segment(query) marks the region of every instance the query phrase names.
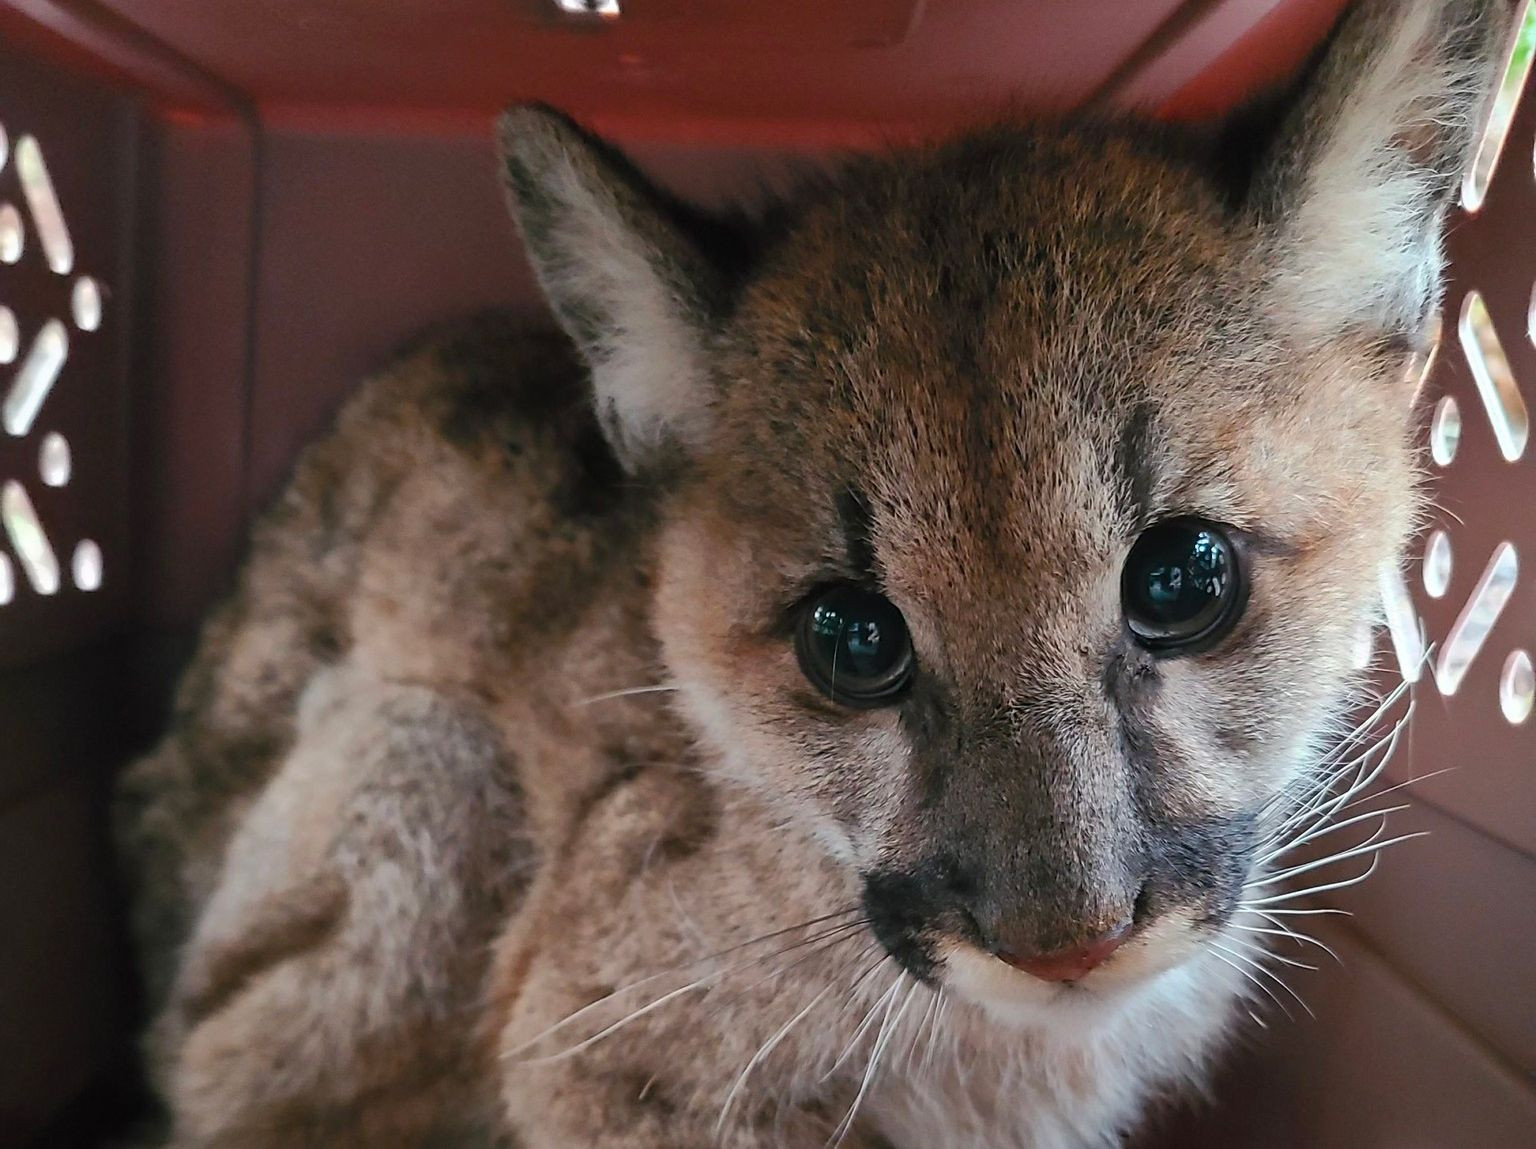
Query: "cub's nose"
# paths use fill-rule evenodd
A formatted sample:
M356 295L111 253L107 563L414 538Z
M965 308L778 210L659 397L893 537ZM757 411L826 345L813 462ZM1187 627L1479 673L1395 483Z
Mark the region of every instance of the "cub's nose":
M1126 922L1089 940L1085 943L1041 955L1022 955L1000 950L995 954L999 959L1020 970L1043 980L1057 982L1069 982L1081 979L1111 956L1131 934L1131 922Z

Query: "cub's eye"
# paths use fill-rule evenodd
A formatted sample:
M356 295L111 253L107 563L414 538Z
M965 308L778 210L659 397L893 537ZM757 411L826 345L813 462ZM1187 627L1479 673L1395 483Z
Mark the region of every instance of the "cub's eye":
M835 703L866 710L895 702L909 685L914 665L910 636L900 611L881 595L850 585L838 585L818 594L805 606L796 630L796 647L801 667L807 678Z
M1222 527L1199 519L1181 518L1154 524L1135 541L1122 571L1122 605L1128 625L1139 644L1156 653L1189 653L1212 646L1229 632L1242 613L1247 594L1238 554Z

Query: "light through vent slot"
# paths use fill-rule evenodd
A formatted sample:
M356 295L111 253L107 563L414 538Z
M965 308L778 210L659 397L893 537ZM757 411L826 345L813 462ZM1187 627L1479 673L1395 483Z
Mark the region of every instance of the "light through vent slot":
M557 7L563 12L569 15L598 17L605 20L617 20L622 14L620 0L556 0Z
M48 265L56 274L67 275L74 268L74 250L66 222L39 145L34 137L22 136L16 144L15 157L18 177Z
M0 409L0 420L9 434L20 437L27 434L57 380L68 357L68 333L59 320L49 320L40 330L17 373Z
M25 243L25 230L20 213L11 203L0 204L0 263L14 264L19 261L24 251Z
M1459 326L1461 344L1495 434L1501 454L1508 461L1519 460L1525 449L1529 433L1528 412L1480 292L1468 292L1463 304Z
M80 330L89 332L96 331L100 326L102 319L102 291L96 280L88 276L83 276L77 280L72 290L71 303L72 314L75 324Z
M1439 353L1443 332L1443 320L1437 311L1431 318L1424 333L1421 347L1410 354L1404 368L1404 382L1412 385L1412 401L1416 402L1419 394L1428 380Z
M1519 571L1518 555L1514 546L1506 540L1497 548L1451 630L1441 650L1436 668L1436 680L1441 692L1448 697L1456 692L1512 594Z
M1506 720L1513 725L1518 725L1526 721L1536 704L1536 672L1529 654L1523 650L1515 650L1506 661L1500 676L1500 703L1502 712Z
M71 563L72 577L77 588L82 591L91 592L100 588L103 577L103 560L100 548L92 539L81 540L75 549Z
M7 364L13 362L19 350L19 327L14 314L9 308L0 305L0 364Z
M1379 587L1383 602L1387 625L1402 676L1409 683L1418 682L1424 661L1425 649L1417 615L1401 571L1391 564L1384 564L1379 571Z
M1352 654L1352 666L1357 670L1365 670L1370 666L1374 650L1375 634L1374 627L1364 623L1356 632Z
M1461 202L1466 211L1477 212L1481 207L1500 156L1532 61L1533 49L1536 45L1536 6L1528 1L1523 7L1499 88L1491 104L1485 126L1472 162L1463 179Z
M1426 593L1435 598L1443 597L1449 588L1452 570L1453 556L1449 537L1444 530L1437 529L1429 536L1422 564L1422 578Z
M51 432L43 438L39 453L39 474L45 484L51 487L62 487L69 482L72 471L72 459L68 441L58 432Z
M1436 406L1430 430L1430 450L1435 463L1443 467L1449 465L1454 459L1458 448L1461 431L1461 419L1458 405L1453 396L1443 396Z
M61 582L58 561L27 494L18 482L10 480L0 490L0 520L32 588L41 595L52 595L58 591Z
M14 599L15 588L14 570L8 555L0 553L0 606L8 604Z

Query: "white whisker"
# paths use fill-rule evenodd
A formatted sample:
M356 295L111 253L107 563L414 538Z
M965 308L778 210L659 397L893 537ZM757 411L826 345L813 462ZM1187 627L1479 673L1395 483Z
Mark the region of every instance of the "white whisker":
M718 980L721 974L713 973L667 993L605 1027L590 1037L557 1053L542 1057L526 1059L531 1062L547 1064L562 1061L577 1054L677 998L699 990ZM513 1056L507 1053L504 1057Z
M1247 962L1256 973L1268 978L1282 989L1302 1006L1309 1016L1316 1017L1312 1010L1292 987L1267 967L1251 958L1246 958ZM1209 945L1236 960L1242 960L1243 955L1226 949L1213 941Z
M577 701L574 705L585 706L605 701L641 695L676 692L681 688L671 685L650 685L616 690L596 695Z
M689 993L708 989L732 972L752 967L784 953L821 942L824 950L837 944L836 940L828 942L824 936L788 947L764 958L751 959L714 972L670 992L605 1027L595 1034L556 1054L526 1060L538 1063L550 1063L560 1061L579 1053L668 1003ZM764 981L783 975L785 968L774 970Z
M1239 902L1241 908L1254 908L1282 904L1304 897L1351 887L1365 880L1373 874L1379 863L1379 855L1374 855L1366 871L1352 878L1296 891L1283 892L1261 899Z
M1244 889L1257 889L1368 853L1375 855L1392 846L1429 835L1427 831L1418 831L1378 842L1373 838L1362 844L1316 861L1296 866L1281 872L1263 881L1248 884Z
M1445 775L1455 772L1456 767L1447 767L1435 771L1399 782L1391 786L1375 791L1368 795L1352 802L1342 809L1348 809L1358 806L1364 802L1376 800L1387 795L1414 785ZM1409 808L1405 805L1397 809L1404 809Z
M1267 928L1230 923L1227 928L1244 932L1286 938L1304 944L1309 944L1323 950L1337 962L1342 963L1337 954L1327 945L1312 937L1289 928L1277 923L1279 928Z
M1289 1011L1267 986L1245 968L1249 963L1245 961L1240 962L1229 956L1224 956L1224 952L1217 952L1208 941L1207 946L1211 948L1211 956L1232 968L1267 996L1288 1018L1291 1016Z
M1385 818L1391 814L1409 809L1409 804L1400 804L1395 806L1366 812L1306 833L1290 843L1271 852L1260 859L1256 864L1262 866L1308 843L1348 827L1373 818Z
M1393 755L1401 729L1400 724L1356 758L1342 763L1326 773L1306 779L1307 788L1292 796L1295 806L1279 823L1265 833L1263 846L1272 848L1281 847L1294 838L1311 834L1321 829L1347 804L1371 784ZM1353 769L1356 775L1344 786L1339 785L1341 778ZM1378 751L1382 751L1381 761L1372 767L1372 758Z
M1318 967L1314 965L1276 953L1259 944L1229 936L1226 940L1239 947L1246 953L1252 954L1256 963L1261 965L1264 959L1277 961L1291 967L1316 972Z
M829 1080L853 1054L880 1009L889 1000L893 1000L904 974L898 969L890 987L876 999L874 1003L866 1013L842 1052L823 1076L822 1081ZM875 970L883 966L888 959L883 956L875 965ZM872 971L866 971L860 982Z
M937 990L932 990L922 1015L919 1019L913 1039L908 1046L906 1059L903 1064L903 1072L910 1075L917 1052L920 1039L926 1034L931 1038L930 1026L937 1012L939 1001L939 994Z
M752 1071L765 1060L799 1022L803 1020L832 990L833 986L828 986L819 993L766 1041L749 1060L727 1094L716 1124L716 1134L720 1133L724 1128L730 1111Z
M1311 822L1302 833L1309 833L1325 824L1352 798L1359 794L1377 778L1392 758L1408 719L1406 717L1393 726L1389 734L1365 751L1359 757L1340 767L1337 774L1331 773L1318 779L1315 799L1304 803L1303 807L1273 831L1269 837L1273 840L1287 836L1294 826L1311 818ZM1337 793L1332 793L1339 775L1358 764L1354 779ZM1382 751L1380 760L1372 767L1371 760L1378 750Z
M921 983L914 980L893 1020L891 1011L895 1005L894 997L886 1008L876 1040L859 1087L847 1113L829 1143L834 1149L841 1144L853 1127L857 1113L865 1098L877 1072L880 1060L891 1038L899 1027Z
M736 954L755 945L781 938L796 931L808 929L834 919L858 912L857 907L849 907L738 943L716 953L676 965L614 990L565 1016L539 1033L500 1055L504 1061L516 1058L549 1037L622 996L706 963ZM767 954L737 962L711 973L694 983L694 987L726 976L735 971L766 963L774 958L837 935L854 922L832 927L811 938L801 940ZM675 991L661 1000L671 1000L677 995Z
M815 937L796 944L778 952L782 954L820 942L826 943L815 947L807 954L771 971L762 978L739 991L743 995L798 968L806 962L822 957L841 942L858 935L867 923L861 920L847 925L835 927Z
M950 999L941 989L935 991L934 997L938 1003L928 1040L918 1072L925 1075L932 1072L932 1066L934 1055L939 1043L944 1020L949 1010Z

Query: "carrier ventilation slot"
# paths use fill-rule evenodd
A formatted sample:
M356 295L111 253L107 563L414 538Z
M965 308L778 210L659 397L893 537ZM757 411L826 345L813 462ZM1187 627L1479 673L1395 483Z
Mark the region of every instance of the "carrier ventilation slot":
M1474 290L1468 293L1463 304L1460 325L1460 340L1479 393L1488 414L1501 453L1507 461L1516 461L1523 455L1529 435L1528 413L1503 348L1480 293Z
M1536 41L1536 6L1528 1L1522 9L1498 91L1490 106L1487 120L1472 162L1463 179L1461 204L1469 212L1476 212L1481 208L1493 174L1503 150L1513 117L1530 68Z
M1500 700L1501 710L1506 720L1514 726L1525 722L1536 705L1536 672L1529 654L1524 649L1513 651L1506 661L1500 678Z
M69 343L67 331L59 320L49 320L41 328L16 375L0 409L0 420L8 434L19 437L27 434L56 382L68 357Z
M99 545L92 540L86 539L78 543L74 551L71 562L71 573L76 588L85 592L95 591L101 586L103 578L103 558Z
M16 264L20 259L25 249L25 228L20 213L13 204L3 203L0 207L0 264Z
M0 490L0 520L33 590L42 595L51 595L59 591L60 573L57 558L26 492L18 482L10 480Z
M63 435L51 431L42 441L39 451L39 474L45 485L56 488L65 486L69 482L72 472L72 457L68 442Z
M1441 651L1436 669L1436 680L1442 694L1449 696L1455 694L1513 592L1519 569L1518 555L1514 546L1506 540L1497 548L1451 630Z
M0 304L0 364L8 364L14 361L19 351L19 326L13 311Z
M23 136L17 141L15 158L18 177L47 263L56 274L67 275L73 270L75 257L71 238L39 144L32 136Z
M1402 676L1408 683L1418 682L1426 653L1417 615L1401 572L1393 566L1384 564L1379 573L1380 592L1384 606L1387 625Z

